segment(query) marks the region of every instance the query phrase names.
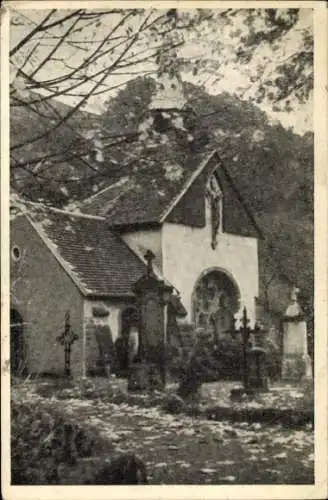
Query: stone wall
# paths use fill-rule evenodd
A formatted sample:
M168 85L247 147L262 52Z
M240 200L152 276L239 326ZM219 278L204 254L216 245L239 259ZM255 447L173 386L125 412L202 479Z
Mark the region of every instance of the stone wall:
M99 348L95 332L98 325L103 326L108 325L111 331L113 343L121 334L121 315L124 310L132 304L127 301L117 300L112 301L108 300L84 299L84 317L86 341L85 345L86 359L86 371L95 371L95 370L99 356ZM108 316L99 317L95 317L92 309L96 307L101 307L107 310L109 314Z
M83 373L83 298L77 287L58 262L54 256L24 216L20 216L14 220L11 226L11 237L12 247L17 245L21 254L20 260L14 261L11 255L11 284L12 292L11 307L16 308L22 316L25 323L24 328L24 336L27 346L27 368L30 373L43 373L60 374L64 372L64 348L56 343L56 337L64 331L65 312L69 310L72 329L80 338L72 345L71 362L72 375L78 376Z

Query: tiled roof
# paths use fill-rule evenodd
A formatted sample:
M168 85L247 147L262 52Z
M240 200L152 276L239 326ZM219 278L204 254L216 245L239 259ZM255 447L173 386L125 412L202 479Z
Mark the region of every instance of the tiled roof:
M207 159L215 152L195 153L186 157L182 164L177 163L161 162L129 178L109 186L85 201L82 207L83 212L104 216L111 226L116 226L154 222L159 222L176 199L187 187L202 166L207 163Z
M85 295L122 296L133 296L132 286L146 271L146 266L118 235L109 229L105 220L99 218L65 212L39 205L29 203L28 212L24 212L32 224L58 260Z

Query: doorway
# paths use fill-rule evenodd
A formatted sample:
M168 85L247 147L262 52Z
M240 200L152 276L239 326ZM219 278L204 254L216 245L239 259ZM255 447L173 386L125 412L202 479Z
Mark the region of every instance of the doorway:
M138 321L138 313L136 308L132 306L129 306L122 311L121 316L121 331L119 336L116 342L116 346L119 369L121 376L126 376L128 370L129 364L129 336L132 329L138 329L139 324Z
M10 311L10 363L11 375L20 376L26 374L27 368L26 363L26 359L24 335L24 323L22 315L18 311L17 309L12 308Z

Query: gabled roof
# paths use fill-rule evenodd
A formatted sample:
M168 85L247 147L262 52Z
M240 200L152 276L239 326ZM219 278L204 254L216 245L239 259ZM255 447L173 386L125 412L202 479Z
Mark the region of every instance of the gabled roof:
M124 177L84 201L82 208L83 212L105 217L111 227L119 227L155 223L159 224L163 223L213 157L217 156L220 166L225 178L225 183L242 208L246 216L260 238L263 237L261 231L248 207L234 183L226 167L223 163L216 150L199 153L193 153L185 157L182 165L177 163L161 162L152 165L149 169L129 177Z
M139 224L155 222L162 223L170 211L215 153L215 151L200 153L194 153L186 157L183 165L173 162L167 162L163 164L153 165L152 168L111 185L83 202L82 210L87 213L104 216L111 226L117 226Z
M82 214L65 212L57 209L53 209L40 204L33 204L27 203L28 210L24 210L24 214L47 246L83 294L90 296L105 296L116 297L133 296L132 286L146 271L146 265L127 245L115 232L111 231L103 218L90 216Z

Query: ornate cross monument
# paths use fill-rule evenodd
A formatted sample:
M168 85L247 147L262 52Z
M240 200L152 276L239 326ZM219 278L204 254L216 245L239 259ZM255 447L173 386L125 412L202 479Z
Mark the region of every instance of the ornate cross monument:
M243 388L241 392L247 393L254 390L268 391L266 364L266 351L262 344L264 344L264 339L265 331L256 323L253 329L250 326L250 321L248 318L246 309L244 306L242 315L240 328L236 329L236 319L233 320L233 327L230 333L234 334L238 333L241 334L242 344L242 356L243 360L242 371Z
M290 298L290 302L285 312L283 320L283 349L282 372L282 378L286 380L294 380L298 381L303 378L312 378L311 360L308 353L307 336L307 327L304 314L299 304L298 300L299 288L293 287Z
M165 387L166 377L166 322L167 314L166 307L174 287L166 285L163 281L158 279L154 272L152 263L155 256L149 249L144 256L147 263L147 273L137 281L134 286L134 292L136 296L139 313L139 325L140 337L139 352L141 360L147 369L148 385L152 385L153 381L149 379L156 378L157 373L160 377L161 383Z

